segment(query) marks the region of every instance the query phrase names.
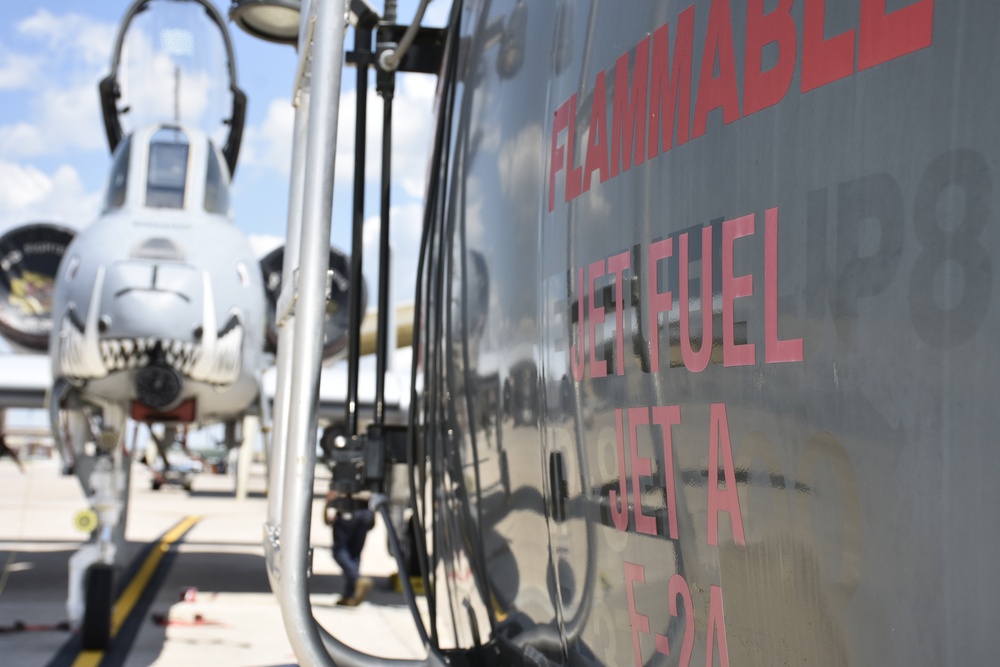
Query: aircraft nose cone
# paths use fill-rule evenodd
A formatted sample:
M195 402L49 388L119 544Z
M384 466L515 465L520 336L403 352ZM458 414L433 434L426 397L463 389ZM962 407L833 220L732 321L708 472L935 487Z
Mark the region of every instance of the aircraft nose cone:
M162 364L152 364L138 371L135 380L135 388L139 401L151 408L161 410L169 406L177 399L181 392L183 381L179 373L169 366Z

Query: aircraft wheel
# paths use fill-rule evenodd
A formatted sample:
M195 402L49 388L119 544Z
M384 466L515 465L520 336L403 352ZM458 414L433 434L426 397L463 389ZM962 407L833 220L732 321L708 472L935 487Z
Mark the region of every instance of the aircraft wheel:
M151 483L151 488L155 491L160 490L162 483L160 480L154 479Z
M82 644L84 650L105 650L110 642L111 620L111 615L114 573L112 566L99 563L92 566L87 573L86 588L86 603L82 628Z

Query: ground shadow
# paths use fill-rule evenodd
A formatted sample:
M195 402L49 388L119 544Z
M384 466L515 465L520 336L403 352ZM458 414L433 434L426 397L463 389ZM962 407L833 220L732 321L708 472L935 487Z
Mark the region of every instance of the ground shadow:
M331 595L330 603L316 602L317 606L335 606L335 601L339 598L344 586L344 577L339 574L314 575L309 579L309 588L310 594L319 596L326 595ZM402 594L393 588L388 577L371 577L375 584L373 588L367 597L366 601L379 606L394 607L406 607L405 599Z

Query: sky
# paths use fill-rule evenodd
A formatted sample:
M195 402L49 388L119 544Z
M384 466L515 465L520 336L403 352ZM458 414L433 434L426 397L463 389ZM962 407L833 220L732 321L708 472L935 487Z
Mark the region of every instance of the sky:
M127 0L37 0L0 3L0 235L19 225L39 221L56 222L79 230L96 219L111 160L99 111L98 81L109 73L117 25L130 4ZM261 255L285 242L292 131L294 112L291 102L297 54L294 48L255 39L227 21L235 53L238 84L248 96L247 120L232 189L233 220L246 234ZM397 77L394 120L392 184L393 302L412 302L426 162L433 130L432 114L436 76L403 73ZM350 251L355 107L355 71L347 68L343 74L331 242L346 252ZM375 305L382 105L374 90L372 74L368 106L368 141L364 261L370 308ZM444 26L450 6L448 0L432 0L423 25ZM416 9L414 0L399 0L399 23L410 23ZM229 1L212 0L224 17L228 13ZM353 31L348 31L346 44L353 45ZM369 2L381 12L381 1ZM0 340L0 353L9 348Z
M27 222L50 221L80 229L95 220L111 160L99 111L97 82L109 73L116 26L130 3L105 0L38 0L26 3L0 2L0 233ZM248 97L247 122L232 189L233 218L262 255L283 242L286 233L293 111L291 100L297 54L294 48L252 38L227 21L235 52L238 83ZM436 76L404 73L397 78L397 95L394 108L392 241L395 250L394 301L411 301L416 247L419 239L426 157L432 133L432 111ZM333 245L350 250L351 186L353 175L355 71L343 71L334 210L331 235ZM368 146L365 221L365 272L373 305L378 238L378 195L382 102L372 90L368 106ZM447 0L433 0L425 16L424 25L444 25L449 8ZM399 22L410 22L416 8L413 0L399 1ZM230 2L213 1L225 17ZM353 32L348 32L347 45L353 44Z

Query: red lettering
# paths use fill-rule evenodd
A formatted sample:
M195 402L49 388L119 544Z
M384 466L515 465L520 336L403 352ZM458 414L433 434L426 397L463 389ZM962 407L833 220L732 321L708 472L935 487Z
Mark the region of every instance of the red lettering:
M683 601L684 609L685 631L678 664L685 667L689 666L693 650L694 642L695 624L692 600L689 586L681 574L675 573L671 577L668 583L668 594L671 616L678 619L679 613L677 601L679 597ZM657 652L670 656L668 638L657 633L655 636Z
M677 511L672 440L672 432L671 427L680 423L680 406L674 405L652 407L653 422L661 427L662 431L664 480L665 484L665 496L667 511L668 534L671 539L678 539Z
M851 75L854 69L855 30L850 30L829 39L825 39L825 14L826 0L805 0L802 55L801 92L806 92Z
M576 117L576 94L574 93L568 102L569 107L568 131L566 148L567 160L567 170L565 182L565 202L569 202L582 193L582 167L575 165L575 139Z
M596 171L601 184L675 146L706 133L709 115L719 108L725 125L778 104L786 97L795 73L799 36L793 10L796 0L747 0L742 90L736 71L731 0L711 0L694 102L693 127L691 106L694 48L695 5L691 5L677 16L671 45L671 25L666 22L636 44L634 60L627 51L616 58L614 69L599 70L595 79L583 166L575 165L575 150L577 97L575 93L554 112L549 170L549 212L554 210L557 175L565 171L564 198L567 203L591 189ZM853 75L856 70L865 70L928 47L933 43L934 0L911 0L908 6L887 12L887 0L856 0L860 5L860 27L827 37L827 0L803 0L801 47L801 92L805 93ZM609 128L606 78L611 72L615 76ZM764 53L776 53L775 64L765 70ZM565 143L560 143L560 134L566 130Z
M624 252L608 258L608 269L615 279L615 290L616 348L615 367L617 375L624 375L625 371L624 356L624 296L626 289L626 284L624 280L624 271L630 268L630 252Z
M651 477L651 463L649 458L638 456L638 437L637 430L640 425L649 426L649 411L645 406L638 408L629 408L630 458L632 481L632 493L635 517L636 532L652 535L657 534L655 518L643 514L641 502L640 477Z
M776 104L784 98L791 84L796 62L797 39L796 26L791 14L793 0L781 0L771 13L764 15L764 0L749 0L747 10L747 27L744 72L744 101L743 114L746 116ZM762 55L765 46L773 43L778 45L778 59L776 64L765 72L762 68Z
M658 292L659 260L672 256L673 244L671 237L650 244L648 253L649 261L648 270L649 292L649 335L651 372L655 373L659 372L659 314L670 311L673 305L672 292L668 290L662 293Z
M736 482L728 421L725 404L715 403L711 405L710 419L708 481L708 545L718 546L718 512L729 512L734 541L738 547L745 548L745 537ZM720 449L724 476L725 490L720 490L718 480L720 457Z
M730 0L713 0L710 11L706 40L701 66L695 110L693 137L697 138L705 133L708 113L717 108L722 108L724 125L740 119L739 93L737 85L730 5ZM716 60L719 66L719 77L714 76Z
M723 604L723 596L721 587L716 585L710 585L710 599L706 653L706 667L712 667L714 663L714 648L717 642L719 649L719 661L720 667L729 667L729 660Z
M591 116L588 137L588 143L583 178L583 192L589 191L591 185L593 172L598 171L601 184L609 179L607 130L606 113L606 79L605 70L597 72L594 88L591 107Z
M571 97L555 111L553 120L549 186L549 212L554 211L554 206L556 179L556 174L564 168L564 150L557 140L560 132L566 129L569 121L569 104L575 99ZM568 140L572 140L572 132L570 130Z
M571 348L571 361L573 377L576 382L581 382L584 377L586 358L585 317L585 296L584 270L582 266L578 270L577 286L578 291L577 304L577 341Z
M625 172L631 169L634 149L635 165L643 164L644 158L646 119L645 113L647 105L646 99L649 61L649 37L647 36L637 44L630 98L628 94L628 53L623 54L616 60L612 120L610 177L619 175L619 158L621 158L621 171Z
M689 295L688 233L681 234L679 238L679 287L680 311L679 316L681 351L684 364L691 372L701 372L706 368L711 358L712 342L712 259L711 242L712 230L711 226L705 226L702 232L702 290L700 307L702 314L702 332L701 345L698 352L693 352L690 335L690 317L691 303Z
M691 83L693 52L694 5L678 15L672 64L670 59L668 23L654 30L650 90L648 150L647 157L653 159L660 151L660 133L663 137L662 152L668 151L672 148L675 122L677 126L677 145L683 145L689 138Z
M734 334L734 299L753 295L753 275L734 276L734 242L736 238L752 235L756 229L754 215L750 214L739 218L725 221L722 226L722 314L724 367L752 365L756 362L754 343L736 344Z
M620 531L627 531L629 518L626 488L625 450L624 445L623 413L622 409L615 409L616 423L616 444L619 479L619 487L617 491L613 489L609 490L609 498L614 526ZM620 503L616 502L618 498L622 499Z
M932 35L934 0L923 0L885 15L886 0L863 0L861 7L861 16L858 43L858 70L864 70L930 46L932 42Z
M778 335L778 213L778 208L770 208L765 213L765 331L765 363L800 362L804 360L802 338L779 340Z
M726 367L749 366L758 363L756 343L747 342L738 326L748 326L746 322L737 322L736 300L754 296L755 274L736 275L736 240L756 235L756 215L750 214L700 228L701 255L691 249L693 230L676 236L678 270L675 282L679 284L678 331L670 334L669 340L679 339L681 361L688 370L695 373L704 371L713 359L713 351L718 347L721 354L719 358ZM571 298L568 313L571 335L568 350L574 381L583 382L589 365L591 379L626 375L627 347L632 321L625 308L638 306L632 293L632 253L641 251L638 245L633 249L576 268L576 275L567 272L567 282L574 283L575 301ZM779 327L778 208L766 209L764 218L763 335L763 363L804 362L803 338L780 339ZM646 287L650 373L660 373L663 329L670 329L670 319L661 317L675 308L674 290L660 291L664 276L664 260L673 256L675 243L672 237L649 243L644 280ZM714 263L721 260L719 270L718 303L713 292ZM692 329L696 308L701 312L700 332ZM716 227L720 236L717 259L712 245ZM614 323L608 323L608 309L614 312ZM700 284L700 293L692 293L692 285ZM713 317L720 312L721 322L717 325ZM643 312L632 313L641 321Z
M643 663L639 641L639 632L649 634L649 621L648 616L638 612L635 605L634 582L645 583L643 566L625 561L624 564L626 588L633 648L633 653L636 667L642 667Z
M605 309L603 305L598 307L596 301L597 294L596 279L605 275L605 261L602 259L589 265L588 276L588 284L591 293L590 297L591 301L589 324L591 378L607 377L607 363L606 359L597 360L596 351L598 344L598 339L595 332L595 327L599 323L603 326L605 319Z

